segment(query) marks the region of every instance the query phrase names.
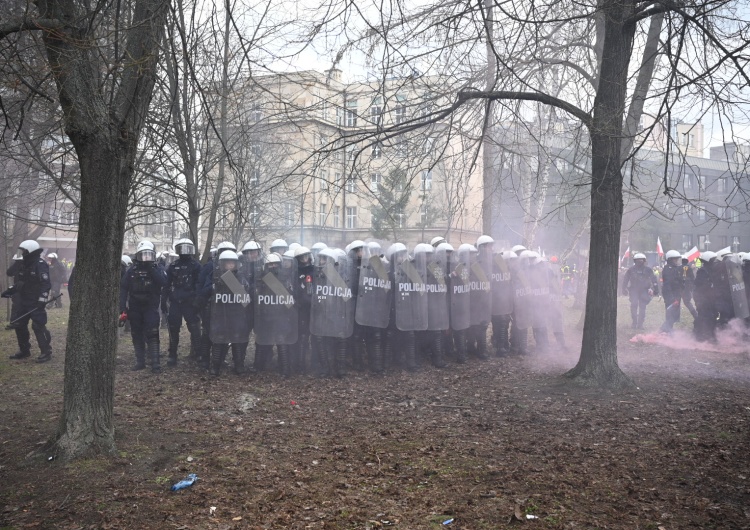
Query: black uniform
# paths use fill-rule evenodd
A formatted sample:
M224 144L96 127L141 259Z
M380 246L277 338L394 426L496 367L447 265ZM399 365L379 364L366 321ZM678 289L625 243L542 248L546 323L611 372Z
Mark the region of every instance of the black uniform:
M17 359L25 358L30 356L30 335L27 323L31 320L34 333L42 354L37 358L37 362L45 362L50 360L52 353L50 332L46 329L47 315L45 308L49 297L51 287L48 264L40 257L42 250L41 248L27 254L9 268L8 275L15 277L14 289L17 293L15 330L20 351L10 358Z
M661 332L671 332L673 325L680 319L680 304L683 296L684 284L683 269L681 265L675 264L668 262L666 266L662 269L662 295L665 305L666 314L664 323L661 328Z
M57 297L60 294L62 289L62 285L67 281L67 270L64 264L54 258L50 258L49 270L51 286L51 297L55 298L54 305L55 308L62 308L62 297Z
M167 365L172 366L176 364L180 330L183 318L191 335L191 350L197 354L200 346L200 322L199 309L201 302L196 298L198 281L201 271L201 264L190 255L181 255L179 259L169 265L166 273L167 279L167 284L164 290L169 302L168 308L162 295L162 312L168 312L169 347Z
M697 340L701 341L712 340L715 336L715 330L717 319L717 314L711 269L717 264L714 262L703 261L701 266L697 271L695 280L694 295L698 316L694 322L694 333Z
M625 274L622 289L625 294L629 296L631 307L632 327L635 329L643 329L643 325L646 307L653 297L658 294L658 285L656 277L652 269L645 265L636 264L629 268Z

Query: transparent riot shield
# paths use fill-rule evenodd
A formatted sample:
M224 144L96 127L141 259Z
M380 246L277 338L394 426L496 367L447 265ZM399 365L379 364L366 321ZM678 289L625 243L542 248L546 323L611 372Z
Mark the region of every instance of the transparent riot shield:
M298 304L294 296L294 282L296 275L296 267L294 263L287 268L263 272L256 278L254 297L256 343L262 345L283 345L296 343L298 338Z
M471 304L471 300L470 279L471 275L470 268L470 257L468 252L453 253L456 262L450 262L451 272L449 278L449 285L450 319L451 329L458 331L467 329L471 324L470 312Z
M748 307L748 302L746 290L747 288L743 280L743 275L742 266L738 263L730 259L726 259L721 263L726 266L734 311L736 318L744 319L750 317L750 310Z
M400 331L422 331L428 328L428 299L426 291L426 256L422 254L414 259L405 258L399 263L394 263L394 298L396 326Z
M493 263L491 281L492 305L492 315L510 315L513 311L513 288L511 280L511 272L509 263L498 253L493 256Z
M476 325L490 322L492 311L491 279L492 261L492 256L490 252L486 251L475 252L476 256L470 263L470 280L471 298L470 317L472 325Z
M528 267L520 262L524 260L518 259L513 262L511 279L513 287L514 304L513 319L514 326L520 329L526 329L532 327L533 324L532 289L528 275Z
M313 335L324 337L348 338L353 332L355 301L351 288L340 273L339 268L335 265L332 255L321 265L316 265L313 280L311 307L311 319L310 330ZM318 257L318 261L321 262L325 250Z
M370 247L364 247L361 265L359 272L359 280L355 314L355 319L358 324L378 328L384 328L388 326L393 293L392 284L388 274L388 264L380 255L370 255Z
M215 273L211 303L211 320L209 332L210 341L217 344L240 343L248 342L250 333L250 320L252 308L252 297L250 293L250 287L245 279L235 271L226 271L222 273L217 266Z
M426 284L428 303L428 330L435 331L449 329L450 325L448 302L448 281L446 275L446 269L437 255L431 254L428 260L427 267Z

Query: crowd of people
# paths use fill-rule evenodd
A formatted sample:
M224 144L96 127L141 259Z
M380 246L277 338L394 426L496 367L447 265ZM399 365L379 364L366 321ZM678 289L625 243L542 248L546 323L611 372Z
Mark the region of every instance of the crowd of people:
M129 322L135 353L134 370L142 370L150 363L152 372L160 372L159 311L165 311L169 336L166 365L176 365L181 324L185 321L190 335L190 349L200 366L219 376L231 349L231 370L243 374L251 334L255 342L252 368L257 371L271 370L272 359L283 376L306 373L343 377L348 367L380 373L391 368L417 369L421 357L441 368L449 361L464 363L471 357L485 359L492 355L526 354L531 330L537 350L550 347L549 332L564 348L560 269L532 251L519 246L509 251L495 252L492 237L481 236L475 245L463 244L456 250L441 237L410 249L398 242L385 249L375 242L352 241L344 250L317 243L310 248L276 239L266 251L254 240L239 249L227 241L212 250L212 259L202 266L195 258L195 244L186 238L175 243L176 260L163 268L150 241L141 241L133 260L123 255L120 307L122 323ZM489 345L487 340L490 323L493 329Z
M632 329L643 329L646 307L654 297L661 296L665 305L665 320L660 329L664 333L670 333L675 323L680 320L682 304L686 307L694 320L694 336L701 341L715 340L717 330L726 327L730 321L736 318L745 320L746 327L750 328L750 292L746 287L750 282L750 253L733 253L726 249L716 252L704 251L696 262L674 250L666 252L664 268L656 272L646 264L646 256L640 252L634 255L634 265L625 272L622 284L622 291L630 300L632 324Z
M462 244L456 250L441 236L410 249L397 242L384 249L377 242L352 241L345 249L331 248L321 242L309 248L276 239L266 251L256 241L249 241L239 250L227 240L211 250L211 259L203 266L196 258L196 245L186 238L176 242L174 252L158 256L151 241L140 241L133 258L124 254L121 259L120 322L131 334L135 355L134 370L161 371L160 321L166 323L169 338L166 365L177 365L181 326L184 320L190 336L190 356L213 375L220 375L230 350L232 371L243 374L251 335L255 342L252 366L255 371L269 370L274 357L283 376L306 373L343 377L348 367L380 373L393 368L416 370L422 358L441 368L449 362L528 353L530 331L537 351L549 350L551 332L560 348L565 348L561 299L571 294L576 272L519 245L504 251L495 250L492 237L483 234L474 245ZM622 292L630 298L633 329L643 329L646 306L660 293L665 304L665 321L660 330L668 334L679 319L683 303L694 317L695 335L700 340L714 340L716 331L734 318L744 319L750 327L749 298L745 285L750 283L750 253L703 252L699 267L671 249L658 276L646 263L646 256L637 253L622 282ZM35 240L23 241L7 273L15 282L1 296L13 299L10 327L16 330L19 349L10 359L22 359L31 356L29 320L41 352L36 362L48 362L52 354L46 308L61 306L60 295L68 270L53 252L42 258L43 250ZM73 268L67 286L72 295L75 272Z

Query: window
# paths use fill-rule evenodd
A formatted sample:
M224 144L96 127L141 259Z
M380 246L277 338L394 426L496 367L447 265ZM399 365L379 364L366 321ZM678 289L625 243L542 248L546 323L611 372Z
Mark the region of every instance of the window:
M730 210L730 218L731 222L735 223L739 222L739 210L733 208L731 209Z
M321 97L320 104L320 116L322 120L326 120L326 122L329 118L329 105L327 100Z
M432 138L426 137L423 142L422 147L423 154L428 155L432 153L434 149L434 139Z
M727 178L723 177L717 179L717 186L718 190L716 190L720 193L726 193L727 191Z
M339 228L340 224L340 209L339 205L334 207L333 216L333 224L334 228Z
M318 145L320 148L324 148L328 145L329 141L329 137L326 135L321 134L318 138Z
M348 145L346 149L346 160L349 161L353 161L357 153L356 149L356 145Z
M726 215L726 208L724 207L718 207L717 215L718 219L724 219Z
M708 250L708 244L710 244L710 240L709 242L707 236L703 235L699 235L699 250L704 251Z
M371 191L373 194L377 194L381 185L382 177L381 173L377 172L371 174Z
M691 217L693 208L691 204L684 204L683 207L683 215L686 217Z
M722 249L729 245L728 244L727 240L727 236L718 236L718 249Z
M319 215L318 224L321 226L325 226L327 217L327 206L325 203L321 203L319 209Z
M699 187L702 191L706 189L706 179L705 175L698 175L697 178Z
M705 208L698 208L698 219L702 221L706 219L706 212Z
M346 187L346 192L349 193L353 194L357 192L357 185L355 177L352 175L347 178Z
M250 151L253 156L259 157L261 154L261 145L258 141L253 141L250 146Z
M405 105L398 105L394 111L394 120L396 124L401 124L405 122L407 114Z
M290 202L286 202L284 205L284 209L283 226L290 226L294 225L295 219L295 211L294 204Z
M684 188L685 190L692 189L693 187L693 182L692 175L685 173L684 176Z
M692 239L692 235L690 234L683 234L682 237L682 248L685 250L691 249L693 246Z
M422 180L421 186L423 192L430 191L432 187L432 175L431 171L427 170L423 170L421 178Z
M338 190L341 186L341 174L340 172L336 172L334 178L334 184Z
M404 135L400 135L396 140L396 156L402 157L406 157L408 152L407 145L407 141Z
M352 229L357 227L357 207L346 207L346 228Z
M350 100L346 102L346 127L355 127L357 124L357 108L358 104L357 100Z
M382 99L379 97L375 97L370 107L370 121L374 124L378 126L382 124Z
M402 212L397 212L394 217L398 220L398 228L404 228L406 223L407 218L406 214Z
M260 210L257 205L253 205L250 212L250 220L251 224L256 225L260 224Z
M328 178L328 170L326 169L321 169L320 171L319 184L319 188L321 192L326 191L329 189Z
M250 178L248 182L249 186L253 188L255 188L259 185L260 175L260 170L255 168L251 170L250 174Z
M382 152L382 147L380 143L376 143L372 145L371 156L371 158L376 159L377 159L381 158Z
M738 236L732 236L732 252L739 252L741 247L740 246L740 237Z
M336 109L336 125L338 126L342 126L344 121L343 116L343 112L344 112L342 108L337 106Z
M256 101L251 103L251 120L256 123L262 119L262 106L261 102Z

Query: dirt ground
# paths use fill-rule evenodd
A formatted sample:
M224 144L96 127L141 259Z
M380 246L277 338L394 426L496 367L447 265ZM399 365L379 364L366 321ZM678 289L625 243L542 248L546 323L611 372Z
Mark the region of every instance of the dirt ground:
M391 372L381 377L352 371L343 380L297 377L286 380L275 373L209 376L187 360L159 375L129 370L134 358L129 337L123 337L118 355L115 408L118 457L94 458L63 464L42 451L55 429L62 402L63 342L68 310L52 310L50 316L56 354L49 364L7 360L16 349L13 331L0 331L0 528L121 529L380 529L494 529L514 526L542 529L627 529L750 528L750 345L740 339L698 350L688 335L672 343L647 332L632 343L625 302L620 301L619 364L638 385L638 390L617 394L573 388L559 377L576 363L580 333L576 328L580 313L568 308L570 351L470 362L438 370L423 363L419 373ZM653 302L646 329L656 330L663 316L663 304ZM191 487L172 493L169 486L195 472L200 479ZM183 329L181 357L189 342Z

